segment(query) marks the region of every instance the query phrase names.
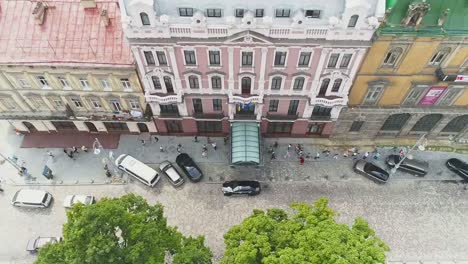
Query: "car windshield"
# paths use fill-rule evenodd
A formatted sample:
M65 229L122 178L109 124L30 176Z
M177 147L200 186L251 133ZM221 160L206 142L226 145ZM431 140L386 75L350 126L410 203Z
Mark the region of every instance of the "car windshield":
M366 163L364 167L364 171L369 173L375 170L376 167L370 163Z
M192 166L186 166L187 172L193 177L197 177L201 176L201 173L200 172L196 167Z

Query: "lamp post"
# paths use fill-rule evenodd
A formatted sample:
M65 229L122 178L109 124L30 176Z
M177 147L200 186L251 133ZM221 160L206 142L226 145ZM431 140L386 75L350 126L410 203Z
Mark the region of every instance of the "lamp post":
M403 162L408 156L410 156L411 151L412 151L417 147L419 150L424 151L427 143L426 134L423 134L418 140L413 147L408 150L408 152L403 155L398 163L390 170L392 175L394 174Z

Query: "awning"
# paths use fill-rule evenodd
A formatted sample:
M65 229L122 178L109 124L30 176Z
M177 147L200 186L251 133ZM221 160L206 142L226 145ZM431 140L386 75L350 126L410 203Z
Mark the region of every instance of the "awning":
M231 125L231 164L240 165L260 165L260 137L259 124L251 122L232 122Z

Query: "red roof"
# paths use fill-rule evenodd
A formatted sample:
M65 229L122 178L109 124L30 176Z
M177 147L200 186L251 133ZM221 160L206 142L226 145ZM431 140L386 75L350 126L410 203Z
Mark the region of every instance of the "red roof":
M42 2L48 7L45 12L44 23L40 25L33 12L39 1L11 0L0 0L0 63L25 64L45 63L52 64L58 64L62 63L69 64L74 63L128 65L133 64L130 48L124 37L120 19L120 12L117 0L96 0L97 7L84 9L79 0L47 0ZM101 16L102 10L106 10L111 23L106 27Z

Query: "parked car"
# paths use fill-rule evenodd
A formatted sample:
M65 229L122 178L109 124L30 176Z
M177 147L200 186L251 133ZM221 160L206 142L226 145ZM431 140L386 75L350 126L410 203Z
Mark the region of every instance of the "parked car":
M22 207L42 208L46 208L50 205L53 198L51 194L45 191L41 190L24 189L20 189L14 195L11 202L13 206Z
M163 161L159 166L160 170L166 175L169 181L172 185L176 187L181 186L184 182L184 180L182 176L181 175L169 161Z
M354 168L354 171L360 174L368 177L378 182L383 183L387 182L389 178L389 173L383 169L377 166L370 162L368 162L364 160L358 160L354 165L353 170Z
M26 250L30 252L31 253L35 253L42 247L49 243L57 243L62 240L61 239L60 237L36 237L38 238L30 239L28 242Z
M131 156L126 154L121 154L115 161L115 165L120 169L124 171L130 175L134 177L146 185L151 187L155 186L158 181L159 181L160 177L156 170L155 170L142 162L137 160Z
M403 160L398 169L412 174L416 176L424 176L427 174L429 165L426 161L419 160L415 159L409 159L407 158ZM401 158L399 155L389 155L386 160L387 165L392 168L397 164L400 162Z
M65 208L70 208L74 205L78 203L82 203L84 205L89 205L95 203L95 198L94 196L86 195L67 195L64 200L64 202L63 204Z
M179 166L184 172L191 181L196 182L200 181L202 179L203 175L202 171L200 169L195 163L189 155L185 153L180 153L176 158L176 162Z
M465 162L459 159L455 158L452 158L446 161L446 165L449 169L457 174L465 180L468 181L468 164Z
M222 188L223 194L226 196L230 196L234 194L239 194L256 195L260 193L261 191L261 187L259 182L257 181L228 181L223 183Z

